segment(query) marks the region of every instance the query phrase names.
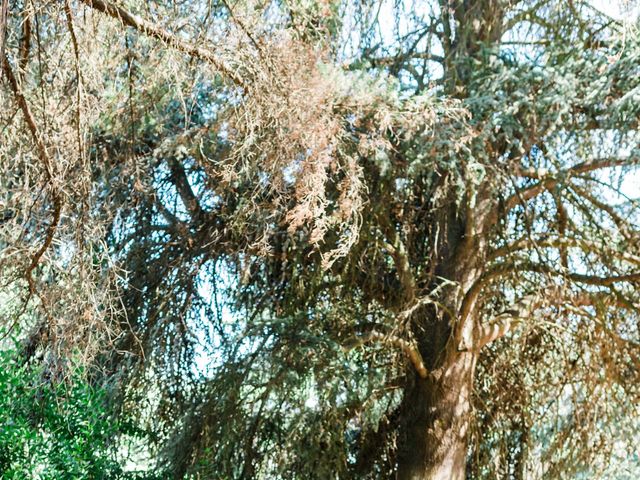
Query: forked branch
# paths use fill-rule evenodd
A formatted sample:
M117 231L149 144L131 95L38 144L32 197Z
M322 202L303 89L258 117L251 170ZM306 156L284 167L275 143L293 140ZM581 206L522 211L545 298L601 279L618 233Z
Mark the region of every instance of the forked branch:
M410 342L397 336L384 334L374 330L358 338L356 342L348 347L355 348L356 346L375 341L377 342L389 344L402 350L408 358L419 376L424 379L428 377L428 371L424 363L422 356L417 347L417 346Z

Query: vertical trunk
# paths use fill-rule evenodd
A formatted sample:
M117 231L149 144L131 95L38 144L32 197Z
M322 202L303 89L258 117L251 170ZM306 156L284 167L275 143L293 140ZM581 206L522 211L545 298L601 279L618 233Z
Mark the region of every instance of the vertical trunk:
M397 480L463 480L466 476L466 461L469 429L471 420L473 378L479 352L473 347L477 321L474 310L475 300L473 296L468 296L483 273L487 244L483 239L483 228L490 209L490 191L479 192L472 187L467 195L477 197L474 209L462 210L455 199L451 197L449 205L440 210L434 220L436 226L432 231L440 233L434 242L435 278L449 280L451 286L440 289L438 306L430 306L413 313L411 320L412 333L429 373L424 379L416 375L413 383L406 388L402 403L397 455ZM434 292L443 286L437 280L426 290Z
M426 379L417 379L415 384L406 393L403 406L398 455L398 480L461 480L465 478L468 431L470 423L472 381L476 358L474 352L466 352L458 355L450 363L431 375Z

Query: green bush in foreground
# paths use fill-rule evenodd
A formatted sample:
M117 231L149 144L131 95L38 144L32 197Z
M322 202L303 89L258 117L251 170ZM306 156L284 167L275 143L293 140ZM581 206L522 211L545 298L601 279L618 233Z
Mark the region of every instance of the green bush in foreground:
M125 474L116 459L116 440L126 429L124 424L113 419L106 408L104 390L92 386L83 377L81 369L71 369L68 378L61 382L51 382L42 366L26 363L16 348L0 352L0 446L0 479L94 479L131 478L135 474Z

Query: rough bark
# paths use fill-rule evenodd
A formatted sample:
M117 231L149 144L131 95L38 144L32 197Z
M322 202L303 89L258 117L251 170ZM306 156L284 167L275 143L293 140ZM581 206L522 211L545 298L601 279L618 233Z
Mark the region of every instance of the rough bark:
M461 480L465 478L468 429L470 424L472 379L476 360L473 351L460 354L453 363L424 379L417 378L415 384L406 394L404 401L404 412L399 441L397 479L402 480Z

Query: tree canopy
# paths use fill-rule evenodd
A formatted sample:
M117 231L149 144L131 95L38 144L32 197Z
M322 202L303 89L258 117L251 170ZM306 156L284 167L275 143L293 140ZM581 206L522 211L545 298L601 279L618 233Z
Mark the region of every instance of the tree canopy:
M113 414L137 418L138 427L152 433L146 445L154 473L171 478L270 479L634 478L639 474L640 296L640 36L636 5L625 3L618 18L586 1L562 0L411 0L161 1L69 0L50 2L4 0L0 32L0 278L4 303L0 319L5 333L20 338L22 362L42 364L47 382L65 382L80 360L88 381L106 389Z

